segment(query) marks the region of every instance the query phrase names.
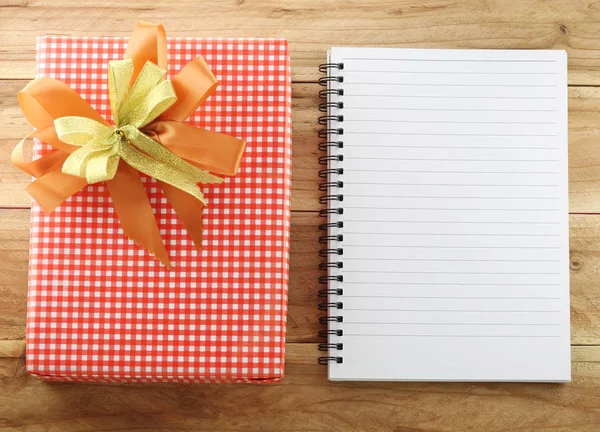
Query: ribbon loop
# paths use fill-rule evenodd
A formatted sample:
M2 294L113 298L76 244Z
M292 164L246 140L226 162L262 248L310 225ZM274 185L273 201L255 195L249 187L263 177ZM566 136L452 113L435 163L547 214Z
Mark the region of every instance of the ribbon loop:
M115 150L111 148L111 149L99 151L88 162L86 166L85 176L88 183L92 184L113 179L116 173L120 159Z
M108 126L102 124L94 120L85 117L70 116L58 118L54 122L58 138L63 142L72 145L79 146L83 146L92 140L96 139L103 140L107 139L114 133L114 129Z
M129 85L133 75L134 69L133 59L125 59L123 60L113 60L109 62L108 69L108 86L111 109L113 120L115 124L120 125L119 112L123 103L129 92Z
M80 177L87 179L89 184L105 181L109 179L101 174L106 170L100 167L97 161L91 165L97 167L98 171L94 172L90 168L90 163L96 158L104 159L102 155L113 150L113 145L110 140L93 139L81 148L72 153L65 161L62 167L63 173Z
M146 62L120 109L118 116L120 120L117 126L126 125L132 125L136 127L141 127L147 124L171 106L177 99L174 89L170 81L163 81L167 72L150 62Z
M171 81L166 80L153 87L141 101L140 107L138 111L137 117L129 121L128 124L140 128L151 122L176 102L176 95Z

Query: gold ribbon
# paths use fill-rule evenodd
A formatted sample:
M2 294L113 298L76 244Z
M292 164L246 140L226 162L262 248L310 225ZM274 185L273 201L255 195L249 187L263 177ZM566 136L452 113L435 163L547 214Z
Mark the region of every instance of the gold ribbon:
M166 80L166 36L162 26L139 21L128 44L126 59L108 62L108 88L114 128L71 89L56 79L44 77L31 81L19 95L19 102L26 117L37 130L22 140L14 149L11 158L13 164L37 179L26 189L48 213L86 185L106 181L118 217L125 234L152 253L166 265L171 266L138 171L155 178L198 249L202 243L201 218L206 201L197 183L221 183L223 179L208 172L224 175L236 175L245 143L233 137L193 127L182 122L215 90L218 83L203 59L199 57L187 64L173 80ZM26 161L24 147L29 138L37 138L51 145L56 151L33 162Z

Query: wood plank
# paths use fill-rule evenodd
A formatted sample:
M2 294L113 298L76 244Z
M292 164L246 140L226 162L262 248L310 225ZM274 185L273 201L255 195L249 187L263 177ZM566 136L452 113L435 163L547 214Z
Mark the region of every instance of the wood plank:
M569 194L570 212L577 213L600 213L600 179L597 174L600 167L600 149L597 144L600 132L600 88L577 88L569 87L569 94L569 188Z
M512 383L407 383L331 382L326 379L326 368L315 364L318 353L314 344L287 344L286 376L282 385L264 386L234 385L192 385L152 384L105 385L62 383L45 383L25 373L23 358L0 358L0 430L34 431L43 430L64 432L102 430L171 431L176 430L239 431L325 431L338 430L348 432L371 430L388 432L431 431L441 432L471 430L479 432L522 431L555 432L597 432L600 421L600 361L600 347L573 348L573 381L567 384Z
M319 86L315 84L293 84L293 109L292 113L293 131L293 183L292 206L294 210L314 210L318 208L318 171L320 167L317 162L317 128L318 106L319 102L318 93ZM31 201L24 189L30 181L30 176L20 171L10 163L10 154L16 143L30 132L31 128L24 117L17 103L16 96L28 81L25 80L0 80L0 149L0 207L9 208L21 208L30 207Z
M161 21L171 36L206 37L283 37L290 41L294 81L313 81L318 78L317 65L325 61L327 48L335 45L426 48L565 49L569 54L570 84L600 84L600 78L600 11L595 0L555 0L550 4L544 0L512 1L508 4L505 0L441 0L369 1L353 2L351 7L343 0L332 0L316 3L312 0L230 0L198 4L195 0L182 0L175 2L138 1L126 4L117 0L102 1L3 0L0 10L0 38L3 42L3 54L0 60L0 79L30 78L34 75L35 39L40 35L128 36L136 20Z
M318 357L324 354L318 350L318 343L286 343L286 365L295 364L314 365ZM600 345L589 346L573 345L571 348L572 362L600 362ZM0 340L0 358L24 358L26 345L25 340Z
M585 345L600 344L600 292L598 288L598 275L600 271L600 215L571 215L570 220L570 248L571 302L571 321L572 343Z
M28 265L29 211L25 209L2 209L0 213L0 272L3 276L0 282L0 339L23 339L25 334L27 273ZM319 248L316 226L321 219L313 213L295 213L292 218L291 242L292 240L291 272L288 323L288 340L294 342L315 341L318 328L317 289L318 268L319 258L317 252Z
M569 87L569 141L570 211L574 213L600 213L600 178L597 174L600 168L600 125L600 88L582 87ZM318 171L321 167L318 163L318 153L317 123L319 98L318 94L319 86L315 84L293 84L293 180L292 209L296 211L315 211L319 209ZM0 128L2 135L0 142L0 207L15 207L22 208L30 206L30 199L24 190L30 179L28 175L20 172L10 164L10 150L22 137L29 133L30 128L20 112L15 96L24 85L25 81L14 80L4 81L0 80Z
M572 215L570 219L571 231L571 317L572 343L579 345L600 345L600 292L597 288L600 269L600 215ZM292 247L290 265L289 310L288 315L287 338L288 342L317 342L316 335L320 327L318 323L319 312L317 308L319 286L317 282L319 257L317 252L320 248L316 227L321 219L314 213L297 212L292 214ZM0 272L3 276L0 286L0 339L23 339L25 334L26 295L29 227L28 211L24 209L6 210L0 210Z
M24 339L25 335L26 300L28 258L29 219L28 210L0 210L0 256L4 257L0 263L0 273L2 277L0 284L0 339Z
M25 340L0 340L0 358L23 358L25 355Z

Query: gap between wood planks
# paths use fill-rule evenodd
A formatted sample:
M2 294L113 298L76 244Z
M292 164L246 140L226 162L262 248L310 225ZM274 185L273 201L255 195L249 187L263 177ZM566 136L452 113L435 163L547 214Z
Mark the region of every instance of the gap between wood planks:
M290 364L315 364L320 352L318 349L318 343L311 342L301 343L303 342L286 343L286 362ZM572 362L600 362L600 345L571 345ZM24 340L0 340L0 359L5 358L24 358L25 350L26 345Z
M0 205L0 210L26 210L31 207L22 203L12 205L4 203ZM317 81L314 80L300 79L292 83L297 84L316 87ZM574 89L583 88L600 88L600 85L574 84L568 87ZM594 212L592 208L592 211L580 211L570 212L571 215L600 215L600 212ZM319 208L311 209L297 209L293 208L292 213L306 213L308 214L317 212ZM8 83L15 80L4 80L0 79L0 84L4 83ZM19 79L18 81L24 85L28 81L25 79ZM315 127L318 113L315 113L314 123ZM292 189L292 194L296 193L299 191ZM307 123L304 123L300 126L295 126L297 127L306 126ZM315 193L317 195L316 183L315 181ZM317 202L315 196L315 207L317 207ZM314 157L316 162L317 155L315 153ZM15 137L15 145L18 140ZM319 88L315 88L315 94L318 89ZM317 181L315 171L315 179L313 180ZM314 131L316 141L316 130L315 133ZM16 104L16 101L13 106Z

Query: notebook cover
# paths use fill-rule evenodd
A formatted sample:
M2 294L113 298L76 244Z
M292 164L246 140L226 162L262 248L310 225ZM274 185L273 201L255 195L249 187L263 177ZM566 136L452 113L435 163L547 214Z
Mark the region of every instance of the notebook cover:
M248 142L238 174L221 185L203 185L208 204L203 219L204 234L203 251L198 253L154 179L142 177L172 263L171 272L123 234L104 184L89 186L48 215L34 201L32 205L27 330L27 371L43 379L53 381L140 382L277 382L283 378L289 247L291 169L291 96L289 55L285 39L209 39L175 38L168 40L169 76L173 76L189 61L202 54L221 85L188 121L193 125L235 136ZM37 39L37 76L52 76L71 86L105 118L111 119L106 83L107 61L124 57L127 38L45 37ZM39 156L50 150L46 144L36 143L34 153Z

